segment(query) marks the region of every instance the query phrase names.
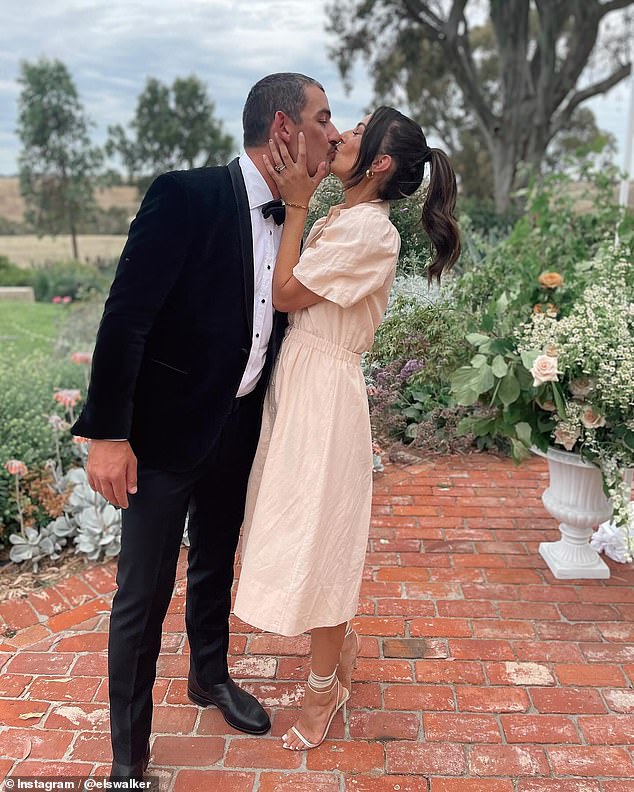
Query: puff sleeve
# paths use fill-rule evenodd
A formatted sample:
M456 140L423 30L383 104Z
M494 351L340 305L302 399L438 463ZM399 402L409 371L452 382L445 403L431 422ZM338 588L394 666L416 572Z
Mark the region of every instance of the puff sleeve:
M321 234L311 246L311 237L315 236L314 229L307 239L307 243L293 272L296 279L313 292L343 308L348 308L381 288L393 273L400 249L400 236L383 209L370 207L366 204L360 204L342 212L323 228Z

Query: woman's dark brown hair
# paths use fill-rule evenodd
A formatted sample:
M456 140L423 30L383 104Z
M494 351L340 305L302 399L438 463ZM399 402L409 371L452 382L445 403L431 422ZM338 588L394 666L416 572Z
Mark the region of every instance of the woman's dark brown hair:
M366 176L366 171L371 171L372 163L383 154L389 154L393 161L393 168L387 180L381 185L378 197L384 200L397 200L413 194L422 182L426 162L430 163L430 180L423 205L421 222L432 243L434 254L427 272L430 281L435 277L439 283L442 271L450 268L459 257L461 249L459 230L454 213L457 194L456 178L448 157L441 149L429 147L421 127L412 120L393 108L383 106L374 111L362 137L358 156L351 175L345 184L346 188L359 184Z

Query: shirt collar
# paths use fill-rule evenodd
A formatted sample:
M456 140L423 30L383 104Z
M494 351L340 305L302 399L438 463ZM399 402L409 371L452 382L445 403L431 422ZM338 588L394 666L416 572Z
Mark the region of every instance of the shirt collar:
M273 196L266 182L247 153L242 153L239 158L239 163L244 180L249 202L249 206L250 210L260 207L273 199Z

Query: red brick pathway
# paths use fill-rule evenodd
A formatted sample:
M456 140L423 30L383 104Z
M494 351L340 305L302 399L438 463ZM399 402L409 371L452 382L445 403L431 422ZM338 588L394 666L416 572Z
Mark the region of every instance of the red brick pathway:
M184 635L184 556L167 621L158 672L151 771L162 778L161 790L241 792L634 792L634 569L613 563L610 581L555 582L537 552L538 541L558 536L539 499L548 476L541 460L532 460L517 468L507 461L481 455L434 459L413 469L390 466L375 482L374 517L357 627L363 638L347 724L337 715L329 740L318 749L297 755L281 749L279 737L293 721L307 671L307 637L289 639L258 633L237 620L232 624L231 662L233 675L260 698L273 715L272 735L252 739L228 728L216 709L200 710L186 700L187 647ZM0 633L11 636L0 641L0 779L7 773L77 775L106 772L110 756L105 653L108 612L114 584L114 566L99 566L29 597L0 603Z

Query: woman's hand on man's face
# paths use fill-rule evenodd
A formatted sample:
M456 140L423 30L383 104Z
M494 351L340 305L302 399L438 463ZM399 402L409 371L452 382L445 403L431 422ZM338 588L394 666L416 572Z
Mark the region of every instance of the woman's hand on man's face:
M306 165L306 143L304 133L300 131L298 135L298 152L296 162L291 156L285 143L276 133L275 140L269 140L270 156L263 155L264 164L268 172L278 187L281 196L284 201L307 206L308 202L319 184L329 172L329 165L325 161L320 164L314 177L309 175Z

